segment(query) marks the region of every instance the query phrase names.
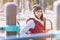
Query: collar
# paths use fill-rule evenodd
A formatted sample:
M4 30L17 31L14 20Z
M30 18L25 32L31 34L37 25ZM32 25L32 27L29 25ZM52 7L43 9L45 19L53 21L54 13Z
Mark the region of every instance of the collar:
M34 19L38 21L43 25L44 25L44 21L40 20L42 19L37 19L35 16Z

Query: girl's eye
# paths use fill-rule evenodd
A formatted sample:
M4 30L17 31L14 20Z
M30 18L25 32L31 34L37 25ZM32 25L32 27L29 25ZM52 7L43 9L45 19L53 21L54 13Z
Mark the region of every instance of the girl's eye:
M36 11L39 12L43 12L41 11Z
M37 12L39 12L38 10Z

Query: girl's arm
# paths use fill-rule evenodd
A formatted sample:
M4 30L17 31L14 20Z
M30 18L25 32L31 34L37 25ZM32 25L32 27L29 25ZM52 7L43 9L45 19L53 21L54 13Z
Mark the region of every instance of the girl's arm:
M25 27L23 27L20 31L20 36L23 37L28 35L26 34L29 29L32 28L32 30L35 26L35 24L33 20L29 20L27 24L26 23Z

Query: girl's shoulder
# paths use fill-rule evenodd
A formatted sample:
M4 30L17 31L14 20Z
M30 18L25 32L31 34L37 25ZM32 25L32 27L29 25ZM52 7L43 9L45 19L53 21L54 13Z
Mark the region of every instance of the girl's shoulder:
M32 17L26 19L26 24L29 20L33 20L34 22L35 18L30 18Z

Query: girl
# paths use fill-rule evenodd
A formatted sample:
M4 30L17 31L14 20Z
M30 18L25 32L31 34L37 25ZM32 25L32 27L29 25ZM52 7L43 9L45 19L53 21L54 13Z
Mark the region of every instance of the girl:
M46 24L46 20L43 16L43 13L41 8L38 4L38 6L34 6L33 8L33 12L35 17L33 18L28 18L26 22L27 23L25 27L23 28L22 28L20 32L22 33L20 34L24 34L26 35L22 35L24 36L28 35L26 33L28 32L28 34L33 34L40 33L45 33L46 27L45 29ZM41 38L39 39L35 39L38 40L45 40L45 38Z

